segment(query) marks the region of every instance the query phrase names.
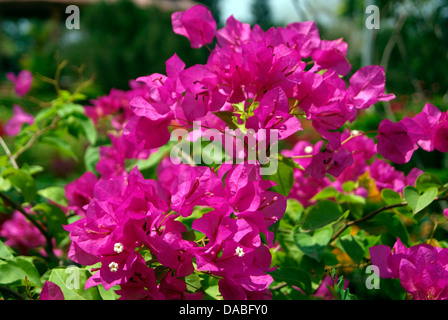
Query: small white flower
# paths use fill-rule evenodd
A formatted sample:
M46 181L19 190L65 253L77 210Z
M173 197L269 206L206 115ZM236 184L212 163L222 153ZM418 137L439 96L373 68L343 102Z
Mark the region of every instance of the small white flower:
M352 136L355 136L360 134L360 131L356 130L352 130L351 133Z
M243 248L239 247L237 247L235 251L238 256L239 257L243 257L245 254L243 250Z
M313 152L313 148L312 146L308 146L304 148L304 152L307 154L311 154Z
M114 262L111 262L109 265L110 270L111 272L115 272L118 271L118 263Z
M123 244L118 242L119 243L115 243L114 246L114 250L116 253L120 253L122 252L124 248Z

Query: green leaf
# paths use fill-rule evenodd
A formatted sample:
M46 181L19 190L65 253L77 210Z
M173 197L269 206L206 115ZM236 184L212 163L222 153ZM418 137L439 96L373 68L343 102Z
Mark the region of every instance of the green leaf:
M9 247L6 245L0 240L0 259L4 259L6 260L13 259L13 250Z
M307 233L303 233L297 232L293 233L293 237L296 245L301 250L307 255L313 258L318 261L320 261L321 256L330 241L333 234L332 226L328 226L317 230L311 235ZM297 227L293 232L298 230Z
M62 206L67 206L68 201L66 197L65 196L65 190L63 187L57 186L52 186L45 189L42 189L37 192L40 195Z
M75 114L80 115L84 115L85 113L84 108L83 106L78 104L68 103L69 104L65 104L57 110L58 115L62 118Z
M390 212L382 212L376 216L374 220L380 225L386 226L387 230L396 240L397 236L406 246L410 243L410 239L409 234L406 228L403 224L398 215Z
M277 185L271 188L272 191L277 192L285 196L288 196L292 187L294 181L293 176L294 172L292 167L288 165L281 161L278 161L278 167L276 172L272 175L263 175L264 180L268 180L273 181L277 183Z
M287 199L287 206L286 208L284 217L280 221L282 224L282 220L288 220L292 226L295 226L299 221L304 209L302 204L298 201L294 199L290 198L292 199Z
M357 296L349 292L349 288L344 289L344 280L342 275L338 280L337 283L336 288L336 292L340 300L357 300Z
M298 248L294 240L292 232L284 232L286 233L281 232L275 237L281 246L282 251L277 251L273 253L273 260L277 259L279 263L275 265L292 266L298 267L301 261L305 255L303 251Z
M90 276L90 273L85 269L76 267L60 268L53 268L48 280L58 285L61 289L64 295L65 300L101 300L101 295L100 295L97 287L92 287L84 291L85 284L87 280Z
M41 286L40 275L38 271L33 262L33 257L23 256L18 256L14 258L14 262L18 268L19 267L24 272L27 277L28 280L33 284L37 286Z
M97 133L96 129L92 120L86 116L82 114L75 114L77 115L73 115L73 118L77 120L75 121L82 127L85 136L91 145L95 145L97 138Z
M22 165L21 169L28 173L28 174L32 176L36 174L44 171L45 169L41 166L37 165L33 165L29 166L29 165L25 163L26 164Z
M281 159L281 161L285 163L287 165L291 167L296 168L301 170L305 170L303 166L302 166L296 162L295 162L293 158L282 156Z
M25 275L24 271L19 268L14 264L10 261L4 261L0 260L0 284L10 284L14 283L18 281L24 280L25 276Z
M40 277L39 273L33 263L31 262L32 258L30 257L19 256L12 259L4 261L0 261L0 284L11 284L23 280L27 277L29 281L33 284L37 286L41 286Z
M172 148L172 144L166 144L166 145L159 147L157 151L153 153L146 159L142 159L132 163L129 167L128 165L127 168L130 172L136 165L138 167L140 172L141 171L146 170L159 164L160 162Z
M57 113L57 109L55 107L51 107L49 108L45 108L38 112L35 117L34 122L36 123L40 123L40 122L54 117Z
M342 188L346 193L349 193L355 188L356 184L354 181L347 181L343 183Z
M338 204L339 203L348 203L356 205L365 205L366 201L364 197L358 195L350 194L339 194L337 197Z
M434 187L438 189L439 188L443 185L442 181L436 176L430 173L422 173L416 180L415 186L419 192L423 192L430 188Z
M35 181L31 175L20 169L8 168L3 173L3 177L10 181L13 186L20 190L20 191L24 197L26 202L31 202L34 200L36 193L36 185Z
M424 191L420 192L415 188L411 186L406 186L403 192L404 197L408 204L413 210L414 214L418 213L429 205L433 202L438 193L438 189L435 187L430 187Z
M71 97L71 93L69 91L65 90L59 90L58 93L58 99L61 99L62 101L66 101L70 99Z
M402 196L398 193L395 191L391 189L385 188L386 189L382 189L381 192L382 197L386 204L391 205L399 204L403 202Z
M71 157L76 160L77 160L77 156L76 155L72 149L71 145L66 141L54 135L50 136L48 135L41 138L41 141L53 147L63 154Z
M302 227L303 230L315 230L338 221L343 215L341 207L336 203L332 201L328 200L322 200L311 206L306 215Z
M89 146L86 151L84 155L84 164L87 172L88 171L93 172L95 173L96 171L95 167L100 158L99 151L99 147L97 147Z
M270 273L275 280L279 282L285 282L291 286L296 286L303 290L307 294L311 294L311 280L309 275L301 269L292 267L288 267L280 266L274 272Z
M108 290L107 290L101 285L99 286L97 286L99 294L100 294L102 300L116 300L120 297L116 292L115 294L115 290L119 290L120 287L118 285L113 287Z
M232 112L228 111L216 111L218 112L214 112L213 114L225 122L230 129L235 130L237 129L237 127L234 122L233 119L234 115Z
M10 181L6 179L1 176L0 177L0 191L9 191L11 189L12 185Z
M357 236L351 235L345 235L338 239L338 241L340 244L342 248L356 263L360 263L364 256L365 251L365 247L363 243Z
M188 291L194 293L201 291L202 286L200 277L195 273L193 273L185 277L185 281L187 288Z
M66 237L68 233L62 226L68 224L67 218L62 210L58 207L54 205L47 203L41 203L35 206L34 206L33 210L39 210L43 212L46 219L46 224L48 228L50 235L55 238L56 244L60 244Z
M322 200L331 198L335 198L339 193L335 188L330 186L331 187L326 187L320 191L315 195L314 195L312 199L315 200Z

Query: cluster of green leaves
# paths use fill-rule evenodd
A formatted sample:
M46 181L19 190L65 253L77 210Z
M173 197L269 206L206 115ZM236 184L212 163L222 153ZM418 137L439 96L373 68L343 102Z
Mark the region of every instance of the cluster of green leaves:
M29 157L19 157L32 149L35 152L47 146L59 154L79 160L78 152L74 150L69 138L78 141L83 144L95 144L97 140L97 132L92 120L85 115L83 106L75 102L85 98L82 94L69 92L64 90L58 90L58 97L52 101L48 107L43 108L36 114L32 125L23 125L19 134L11 139L10 143L11 147L3 146L5 154L0 156L0 210L2 219L8 219L15 210L25 216L42 234L45 239L44 253L37 248L25 253L20 254L0 241L0 293L4 298L21 299L35 299L39 297L40 291L45 280L49 280L59 284L67 279L69 275L64 273L66 268L57 266L70 264L69 260L55 256L55 249L67 250L70 242L67 231L63 227L77 218L66 214L61 208L67 206L64 185L41 183L38 176L46 170L42 165L34 163L28 163ZM101 296L97 289L84 291L85 280L89 277L89 270L78 268L76 281L80 283L76 287L62 286L64 295L68 298L95 299Z

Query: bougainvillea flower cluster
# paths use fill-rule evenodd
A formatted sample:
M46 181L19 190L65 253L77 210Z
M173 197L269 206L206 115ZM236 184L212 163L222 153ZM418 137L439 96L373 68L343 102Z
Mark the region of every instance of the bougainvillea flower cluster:
M396 278L400 279L401 285L412 298L418 300L448 300L448 249L444 249L427 244L420 244L408 248L398 239L392 249L385 245L378 245L370 248L370 252L372 264L377 266L379 270L378 276L382 278Z

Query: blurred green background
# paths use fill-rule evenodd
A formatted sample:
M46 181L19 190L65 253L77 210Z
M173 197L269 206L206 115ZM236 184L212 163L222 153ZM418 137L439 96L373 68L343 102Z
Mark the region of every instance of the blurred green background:
M224 24L230 14L243 22L260 25L265 31L271 26L286 26L289 22L314 20L318 26L321 38L331 40L342 38L348 43L348 58L354 72L364 65L371 64L381 65L386 69L387 91L395 93L397 98L389 103L379 103L357 120L353 127L362 130L375 130L382 119L388 118L393 121L420 111L427 101L446 111L448 104L448 0L387 1L383 0L224 0L203 0L198 2L178 0L158 0L78 1L56 0L48 1L0 0L0 129L11 115L13 104L18 104L31 114L39 109L37 101L49 102L55 97L54 87L43 80L43 77L54 78L57 66L63 59L68 62L60 77L61 87L71 91L82 81L94 76L94 83L84 90L87 97L83 103L90 104L89 100L108 93L113 88L125 90L129 88L129 80L156 72L165 73L165 61L175 53L189 66L198 63L205 63L208 55L207 48L191 49L187 38L172 33L171 20L172 12L185 9L199 2L209 7L221 28ZM443 154L429 153L419 150L408 164L400 167L406 172L415 167L434 172L448 180L448 158ZM35 76L32 88L27 98L19 98L15 96L12 84L7 81L5 74L9 72L17 72L22 69L30 69ZM28 154L46 168L54 158L53 172L60 171L61 177L66 177L73 165L73 159L50 157L40 149L33 154ZM65 23L69 14L64 11L69 4L77 4L80 10L80 29L67 29ZM364 24L371 13L366 11L367 6L373 4L379 8L380 28L369 30ZM77 163L77 169L82 169L82 163ZM83 153L83 147L79 146L79 153Z
M35 6L32 1L0 1L0 104L10 108L14 97L5 77L6 72L17 72L21 69L29 69L35 74L40 74L51 78L54 74L57 62L67 58L70 66L85 66L84 77L95 76L95 84L86 92L92 97L108 93L111 88L127 89L129 80L145 74L165 71L165 60L176 52L189 65L205 62L208 54L205 48L198 50L190 49L188 39L172 33L170 15L174 10L183 10L196 3L189 1L131 1L121 0L112 2L90 1L87 6L80 0L80 30L66 29L64 20L69 16L64 9L77 1L43 1ZM419 107L426 101L432 102L441 108L447 105L448 99L448 2L444 0L391 1L379 0L356 1L352 0L313 1L309 0L288 0L278 1L256 0L225 1L220 0L203 0L215 16L219 26L223 26L228 15L233 14L237 19L253 24L257 23L265 30L272 26L283 26L292 21L316 20L322 39L336 39L342 37L349 45L348 56L353 72L365 64L380 64L387 69L387 89L398 96L389 108L398 112L416 103ZM364 11L369 4L376 4L380 11L380 30L369 30L364 26L369 14ZM36 78L31 94L42 99L53 94L51 87ZM79 77L76 71L67 68L61 77L62 85L67 88L74 85ZM143 6L136 3L152 3Z

